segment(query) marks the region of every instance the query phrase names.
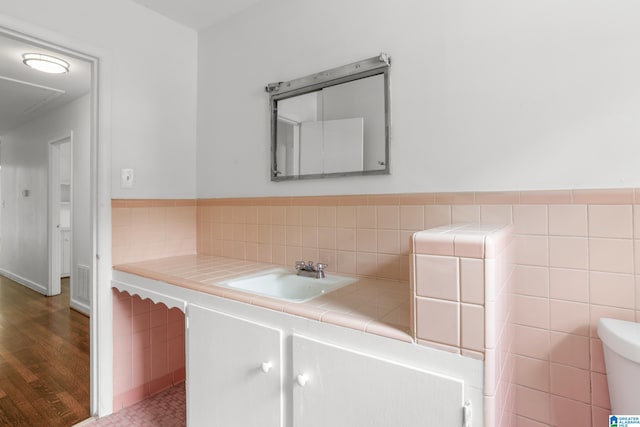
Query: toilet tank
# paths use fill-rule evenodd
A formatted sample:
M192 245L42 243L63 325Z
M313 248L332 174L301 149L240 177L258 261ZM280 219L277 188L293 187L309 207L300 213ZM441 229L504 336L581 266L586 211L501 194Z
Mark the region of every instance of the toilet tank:
M611 405L611 413L617 415L640 415L640 357L640 323L606 318L600 318L598 325L598 334L603 343L603 345Z

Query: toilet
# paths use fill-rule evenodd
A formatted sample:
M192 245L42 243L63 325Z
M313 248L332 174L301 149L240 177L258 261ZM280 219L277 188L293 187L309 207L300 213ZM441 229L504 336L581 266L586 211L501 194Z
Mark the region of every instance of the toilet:
M603 343L605 361L611 405L611 414L618 415L640 415L640 357L640 323L607 318L600 318L598 325L598 334Z

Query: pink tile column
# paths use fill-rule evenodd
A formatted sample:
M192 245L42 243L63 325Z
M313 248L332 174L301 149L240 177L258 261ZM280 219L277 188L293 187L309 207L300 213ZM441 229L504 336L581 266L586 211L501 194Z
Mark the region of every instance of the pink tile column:
M510 426L515 403L515 391L512 385L514 366L511 349L514 338L511 317L513 304L511 287L515 246L512 236L512 227L470 224L455 224L415 233L412 239L412 261L411 288L414 301L412 326L414 337L418 343L470 357L484 360L485 369L484 400L485 417L484 426Z

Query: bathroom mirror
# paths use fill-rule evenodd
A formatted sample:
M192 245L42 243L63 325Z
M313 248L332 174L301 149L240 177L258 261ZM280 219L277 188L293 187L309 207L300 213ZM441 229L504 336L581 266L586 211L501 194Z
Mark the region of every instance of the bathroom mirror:
M385 53L375 57L287 82L272 83L265 87L270 96L271 120L271 180L276 181L358 175L389 174L389 141L390 119L389 80L390 58Z

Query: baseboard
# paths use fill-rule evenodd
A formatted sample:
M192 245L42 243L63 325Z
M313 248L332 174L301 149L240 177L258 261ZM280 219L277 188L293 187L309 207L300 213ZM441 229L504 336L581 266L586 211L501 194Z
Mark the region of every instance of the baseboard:
M71 299L70 302L70 308L71 308L89 317L90 315L90 307L87 305L83 303Z
M47 294L47 287L36 283L30 280L17 275L3 269L0 269L0 275L4 276L16 282L37 292L46 296Z
M99 419L96 417L92 417L73 425L72 427L78 427L83 426L90 425L94 423L94 421L96 421Z

